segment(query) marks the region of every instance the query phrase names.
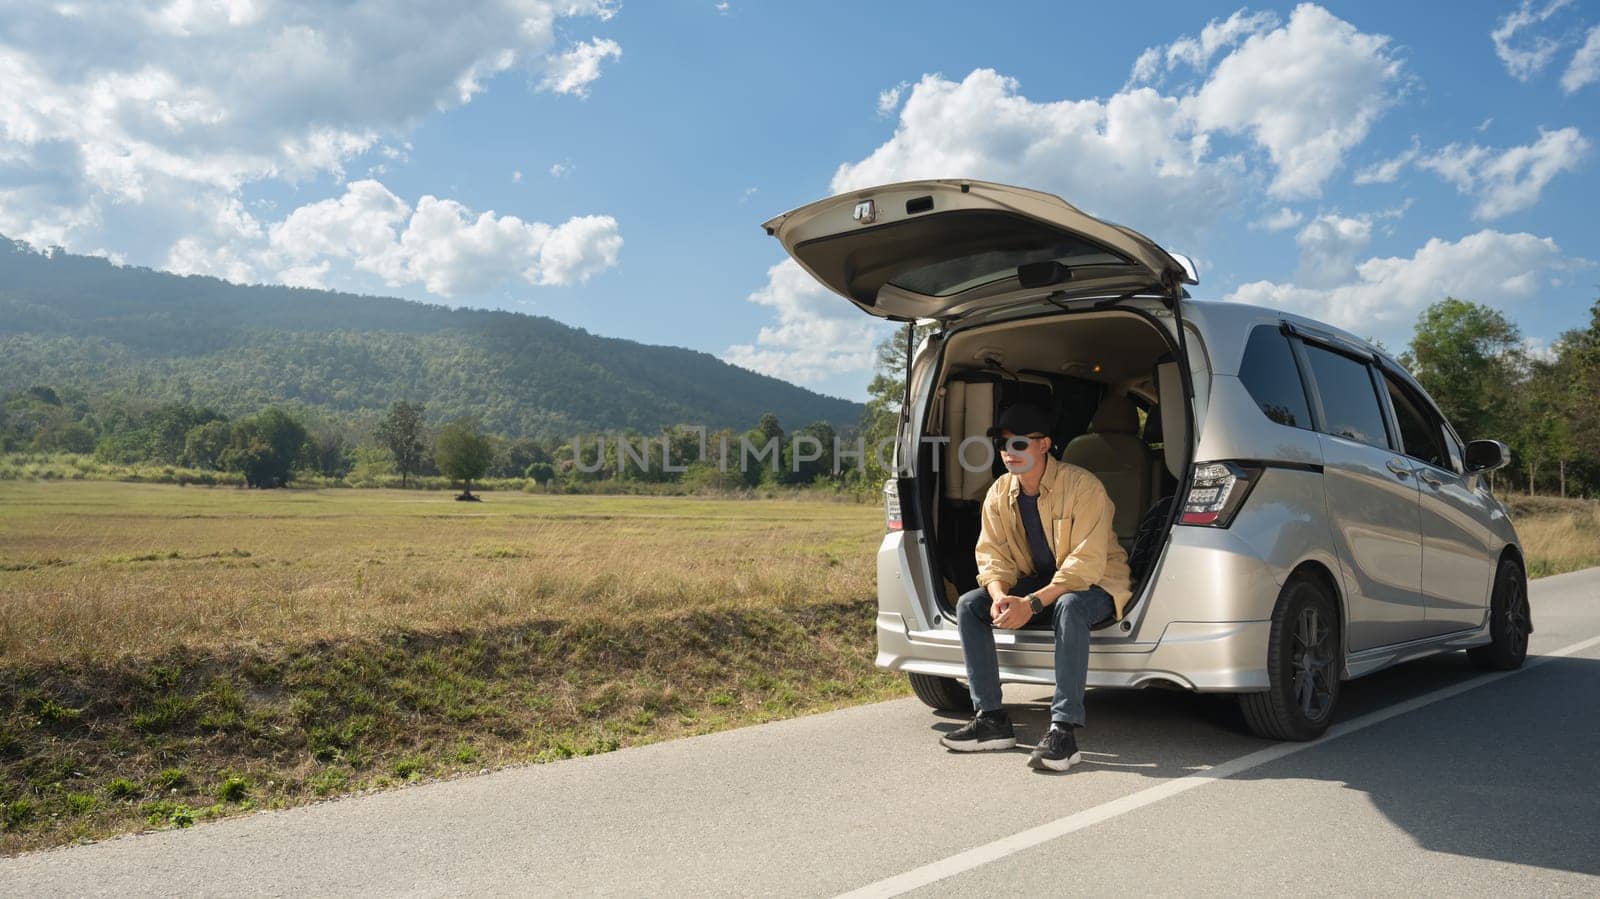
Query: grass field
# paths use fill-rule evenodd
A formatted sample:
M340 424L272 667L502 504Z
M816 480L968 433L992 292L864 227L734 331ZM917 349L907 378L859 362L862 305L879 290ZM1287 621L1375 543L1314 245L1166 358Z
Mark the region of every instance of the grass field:
M205 818L519 762L555 759L905 694L904 680L873 668L874 552L882 527L879 507L843 502L492 494L481 504L456 503L446 493L373 490L254 490L87 481L0 483L0 852L9 853L146 827L183 826ZM1535 576L1600 564L1600 503L1513 497L1512 508Z
M880 508L854 503L494 494L479 504L455 503L447 494L391 491L252 491L86 481L0 484L0 809L0 851L9 852L142 827L164 825L506 763L565 757L903 694L903 681L873 668L874 548L882 532Z

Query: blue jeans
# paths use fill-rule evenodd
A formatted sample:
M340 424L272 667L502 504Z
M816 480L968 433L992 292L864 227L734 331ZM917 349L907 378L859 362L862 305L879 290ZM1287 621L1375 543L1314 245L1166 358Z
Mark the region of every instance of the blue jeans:
M1041 613L1034 615L1024 627L1037 625L1048 615L1056 637L1054 651L1055 687L1051 710L1051 720L1082 726L1085 722L1084 696L1087 674L1090 627L1115 613L1113 600L1105 590L1095 584L1086 590L1063 594ZM957 605L957 620L972 699L978 711L995 711L1002 707L997 652L993 637L992 601L985 588L978 588L961 595ZM1023 578L1011 591L1012 595L1022 596L1043 586L1047 578Z

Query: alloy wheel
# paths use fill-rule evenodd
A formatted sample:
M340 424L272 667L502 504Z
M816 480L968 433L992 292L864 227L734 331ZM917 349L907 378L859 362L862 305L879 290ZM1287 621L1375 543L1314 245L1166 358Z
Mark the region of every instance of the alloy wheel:
M1520 656L1525 653L1529 637L1530 619L1527 594L1523 581L1520 577L1512 577L1506 597L1504 613L1504 626L1507 637L1508 647L1514 655Z
M1334 629L1316 605L1308 605L1301 610L1296 626L1292 654L1293 695L1302 715L1309 721L1320 721L1331 709L1333 693L1333 673L1336 651L1333 642Z

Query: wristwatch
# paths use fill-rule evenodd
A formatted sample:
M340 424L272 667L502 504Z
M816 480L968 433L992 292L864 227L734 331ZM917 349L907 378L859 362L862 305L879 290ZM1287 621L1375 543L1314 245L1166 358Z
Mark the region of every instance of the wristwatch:
M1030 608L1033 613L1037 614L1043 611L1044 607L1038 596L1034 593L1030 592L1026 596Z

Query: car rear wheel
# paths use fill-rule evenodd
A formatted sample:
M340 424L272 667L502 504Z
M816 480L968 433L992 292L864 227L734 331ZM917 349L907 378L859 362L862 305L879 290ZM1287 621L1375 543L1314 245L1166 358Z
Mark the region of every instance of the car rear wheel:
M1509 670L1519 668L1525 659L1531 625L1531 619L1525 578L1520 565L1512 558L1504 558L1500 564L1491 601L1490 644L1467 649L1468 658L1478 667L1493 670Z
M1260 693L1242 694L1238 700L1247 724L1255 734L1269 739L1306 741L1320 736L1330 724L1340 691L1341 619L1337 603L1327 589L1314 579L1296 578L1284 586L1273 615L1268 652L1269 690Z
M925 704L937 710L957 712L970 712L973 708L970 692L967 687L954 678L914 673L909 673L909 680L915 694Z

